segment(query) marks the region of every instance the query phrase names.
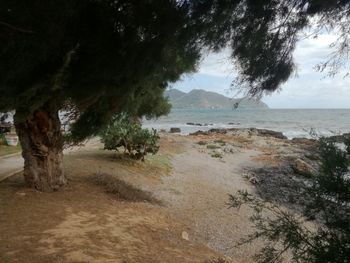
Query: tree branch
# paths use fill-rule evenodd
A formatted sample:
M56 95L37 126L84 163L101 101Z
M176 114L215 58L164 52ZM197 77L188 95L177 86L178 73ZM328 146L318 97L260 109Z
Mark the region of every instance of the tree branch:
M21 33L32 34L36 33L34 31L25 29L15 26L12 25L2 21L0 21L0 25L4 26L14 31L17 31Z

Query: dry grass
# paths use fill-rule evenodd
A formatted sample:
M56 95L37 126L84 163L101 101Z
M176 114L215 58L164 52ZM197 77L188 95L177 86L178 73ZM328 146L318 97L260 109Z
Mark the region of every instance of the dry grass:
M206 261L203 263L234 263L232 262L227 260L227 259L221 257L219 258L214 258Z
M0 145L0 156L4 156L20 152L21 150L21 149L20 145L14 146Z
M92 177L95 183L104 187L107 193L115 195L118 199L131 202L147 202L156 204L160 204L160 201L153 197L151 193L137 188L132 185L113 176L108 174L102 174L98 173Z

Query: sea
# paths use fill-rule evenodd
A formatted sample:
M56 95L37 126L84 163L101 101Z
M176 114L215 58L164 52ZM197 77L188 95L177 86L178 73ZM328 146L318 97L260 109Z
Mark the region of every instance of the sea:
M350 132L350 109L241 109L173 109L168 116L164 116L157 119L147 120L143 120L143 127L148 128L153 128L157 130L164 130L168 131L171 127L176 127L181 129L181 134L185 135L200 130L205 131L214 128L259 128L279 131L289 138L296 138L304 137L309 138L315 136L328 136L337 135Z

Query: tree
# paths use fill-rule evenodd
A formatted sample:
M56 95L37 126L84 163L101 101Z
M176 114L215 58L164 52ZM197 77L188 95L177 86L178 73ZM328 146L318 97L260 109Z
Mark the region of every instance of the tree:
M28 185L40 190L55 190L67 182L62 169L62 139L58 111L68 104L75 110L77 119L71 130L72 138L80 140L97 133L101 126L108 122L114 114L131 109L139 115L160 115L153 106L164 108L166 104L160 96L168 84L177 80L184 73L194 71L203 51L210 50L216 51L228 46L232 51L232 58L239 72L237 83L241 86L247 86L250 94L257 95L278 89L294 70L292 55L300 31L315 23L321 28L327 25L340 30L339 56L327 63L334 66L341 64L338 58L345 57L348 53L347 41L349 5L347 0L267 0L149 0L145 1L129 0L74 0L61 2L53 0L42 1L4 0L0 4L0 111L16 110L15 124L22 148L25 161L24 176ZM153 103L145 103L147 95Z
M82 1L9 1L5 0L0 2L0 93L0 111L16 109L15 124L22 148L25 161L24 176L28 185L39 190L48 191L55 190L67 183L62 168L62 151L63 141L58 113L68 102L76 111L77 119L71 130L72 136L75 140L81 140L96 133L116 113L131 109L139 115L158 115L164 113L164 108L168 107L161 95L168 83L176 81L182 73L193 71L200 56L199 44L194 41L194 34L183 28L189 22L185 8L179 8L177 1L96 1L92 0ZM154 108L149 105L159 106Z
M255 213L250 219L255 225L257 231L248 237L244 242L249 242L256 239L261 238L268 242L267 246L257 255L257 262L265 263L282 262L285 252L290 251L295 262L336 263L350 262L350 187L349 168L350 162L345 151L337 148L335 142L328 139L320 139L320 155L322 163L319 173L316 177L312 179L311 185L305 191L304 198L307 202L303 215L299 216L288 211L274 204L268 203L261 200L246 192L240 192L240 194L235 196L232 195L230 201L232 207L237 207L246 204L252 208ZM316 218L317 220L314 225L307 222L308 218Z

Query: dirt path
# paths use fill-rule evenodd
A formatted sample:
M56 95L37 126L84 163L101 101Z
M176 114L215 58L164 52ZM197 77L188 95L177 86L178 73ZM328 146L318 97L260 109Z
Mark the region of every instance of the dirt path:
M251 185L242 178L241 174L244 167L259 167L263 164L252 160L252 158L258 156L260 152L246 149L236 153L225 154L222 159L214 158L209 154L205 147L201 147L190 141L186 143L186 149L184 153L173 156L172 161L173 170L171 176L164 177L162 186L157 192L157 196L161 199L165 201L166 205L173 213L191 223L191 229L189 234L190 239L206 243L211 248L233 258L236 262L252 262L250 256L256 253L258 248L255 246L244 246L237 248L234 247L237 241L249 232L250 226L248 219L249 213L242 208L240 211L233 209L228 209L227 203L229 198L228 194L234 194L239 190L246 189L250 191L252 189Z

